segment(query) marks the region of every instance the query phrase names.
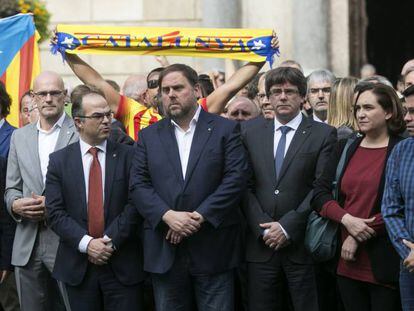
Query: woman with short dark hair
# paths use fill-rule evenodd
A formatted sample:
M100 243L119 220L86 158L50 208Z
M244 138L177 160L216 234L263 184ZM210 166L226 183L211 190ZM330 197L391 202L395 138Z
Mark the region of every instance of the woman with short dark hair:
M344 166L337 182L338 192L337 200L332 196L333 185L339 160L346 145L347 139L339 141L331 156L322 175L315 183L313 202L314 207L322 217L327 218L340 224L339 234L342 242L337 269L338 283L339 290L346 310L400 310L399 296L397 288L398 284L399 259L391 244L385 231L385 226L381 214L381 205L384 183L386 162L392 148L403 138L399 136L405 129L401 104L396 93L391 87L381 84L369 84L360 89L356 95L354 110L360 133L352 138L352 142L346 151Z

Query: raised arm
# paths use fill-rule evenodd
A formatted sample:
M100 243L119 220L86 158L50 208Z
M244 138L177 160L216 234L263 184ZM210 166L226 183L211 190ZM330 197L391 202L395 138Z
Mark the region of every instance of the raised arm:
M97 71L84 61L78 56L74 54L66 53L66 58L67 62L77 77L85 84L92 85L98 88L103 92L108 103L112 111L115 113L117 112L120 100L120 95Z

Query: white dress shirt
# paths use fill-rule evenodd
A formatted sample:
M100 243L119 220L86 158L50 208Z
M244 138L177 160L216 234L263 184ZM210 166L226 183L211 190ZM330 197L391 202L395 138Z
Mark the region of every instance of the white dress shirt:
M291 128L291 129L286 135L285 156L289 147L291 142L296 131L302 121L303 116L302 115L299 111L298 115L286 124L283 124L279 122L275 117L274 120L274 124L275 122L274 128L275 132L274 133L274 157L276 156L276 152L281 135L280 127L285 126L287 126Z
M282 134L279 128L283 126L287 126L291 128L291 129L286 135L286 140L285 151L284 155L286 155L288 149L292 141L293 137L301 122L303 117L301 112L299 112L297 116L287 123L285 124L280 123L277 119L278 118L274 118L275 125L274 128L274 158L276 155L276 150ZM289 235L281 225L279 224L281 228L287 239L290 239ZM267 232L265 230L264 234L265 236Z
M199 116L201 110L201 106L199 105L191 121L190 122L188 130L183 130L175 121L171 120L171 121L174 126L175 137L176 137L179 153L182 171L183 179L185 179L186 172L190 153L193 138Z
M323 123L327 123L327 120L323 121L318 117L314 114L316 113L313 113L312 116L313 116L313 120L317 122Z
M65 112L62 115L49 131L43 130L40 125L40 119L37 123L38 135L38 152L43 180L44 185L45 184L48 165L49 159L49 155L54 152L61 128L65 118Z
M80 148L81 152L83 169L83 173L85 184L86 201L88 202L89 178L90 168L92 163L93 157L89 150L92 146L87 143L80 138L79 139ZM100 144L95 146L98 150L97 154L99 162L101 167L102 177L102 189L103 203L104 201L105 177L106 152L107 142L106 140ZM89 242L94 238L88 235L84 235L80 242L78 247L80 252L87 253L87 249Z
M0 129L1 129L5 122L5 119L3 118L1 119L0 120Z

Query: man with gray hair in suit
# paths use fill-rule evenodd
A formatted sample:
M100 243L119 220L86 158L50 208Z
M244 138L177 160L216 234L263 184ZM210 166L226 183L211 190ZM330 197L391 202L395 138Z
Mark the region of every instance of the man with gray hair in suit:
M64 103L66 92L62 78L54 72L43 72L35 79L31 96L39 111L39 119L37 123L31 124L17 130L12 134L7 170L5 198L8 211L17 224L12 253L12 263L15 267L16 280L21 308L22 311L64 310L67 300L63 287L59 285L62 298L60 297L57 283L51 277L59 241L57 236L46 224L44 188L49 158L49 154L79 140L73 121L64 111Z
M312 107L313 113L313 117L314 121L326 123L327 119L327 114L330 96L331 89L332 85L336 78L331 71L324 69L314 71L308 76L307 81L307 99L309 103Z

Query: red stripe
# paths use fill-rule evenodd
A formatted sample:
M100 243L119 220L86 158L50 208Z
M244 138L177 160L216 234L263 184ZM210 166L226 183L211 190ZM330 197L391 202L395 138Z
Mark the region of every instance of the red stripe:
M5 86L6 78L7 69L1 77L0 76L0 80Z
M33 65L34 49L34 34L27 41L20 50L20 66L19 89L19 100L24 93L30 89L31 80L32 76ZM20 111L21 106L18 110Z

